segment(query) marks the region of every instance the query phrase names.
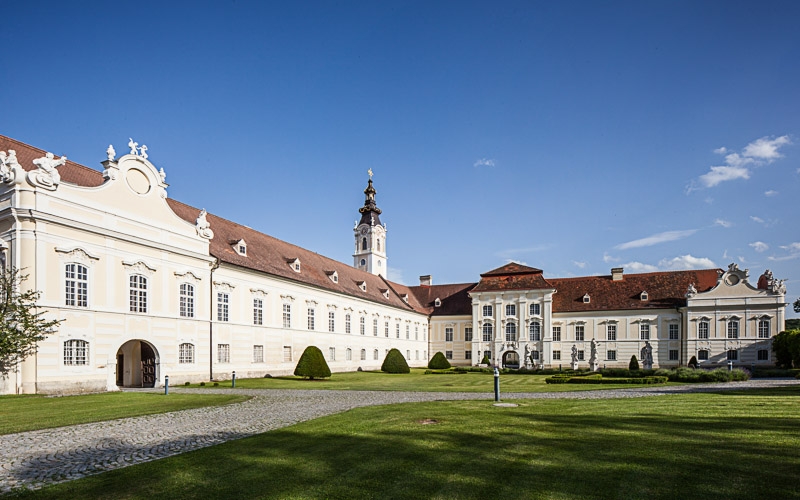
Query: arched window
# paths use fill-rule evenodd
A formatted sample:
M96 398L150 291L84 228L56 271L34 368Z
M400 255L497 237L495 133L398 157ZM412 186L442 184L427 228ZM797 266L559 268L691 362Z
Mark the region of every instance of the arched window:
M483 341L486 342L491 342L493 339L493 328L492 324L486 322L483 326L482 330L483 334Z
M516 324L514 323L508 323L506 326L506 341L509 342L515 342L517 338L517 333Z
M529 328L530 340L533 341L541 341L541 324L537 321L531 323Z
M65 304L68 306L88 307L88 272L85 266L78 264L71 263L66 265L65 270L65 275L66 279L65 284L66 300Z
M709 339L709 322L706 320L702 320L698 322L698 338L703 339Z
M129 290L130 304L130 312L147 313L147 277L140 275L131 275L129 280L130 286Z
M366 238L362 238L362 250L367 250L367 240Z
M377 251L380 252L381 250L381 241L379 238L377 241Z
M89 349L89 342L82 340L68 340L64 342L64 365L73 366L88 365Z
M189 364L194 363L195 357L195 346L190 343L183 343L179 345L179 364Z

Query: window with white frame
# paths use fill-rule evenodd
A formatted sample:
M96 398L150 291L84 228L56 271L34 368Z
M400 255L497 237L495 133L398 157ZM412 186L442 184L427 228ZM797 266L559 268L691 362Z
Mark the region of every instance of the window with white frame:
M516 308L515 304L507 304L506 307L506 316L516 316Z
M286 362L291 362L292 360L292 347L290 346L284 346L283 349L283 361Z
M757 352L757 360L760 361L768 361L769 359L769 350L765 349L759 349Z
M329 347L329 355L328 360L331 361L335 361L335 347Z
M217 320L221 322L225 322L229 321L229 295L224 292L217 292Z
M540 314L540 304L538 303L531 303L529 306L529 312L530 316L539 316Z
M361 361L366 360L367 354L366 349L363 349L362 347L360 354L360 359L363 360Z
M447 350L446 352L445 350L445 355L446 359L451 360L453 359L453 351L449 350Z
M88 307L88 272L87 267L80 264L70 263L65 265L65 288L66 300L65 305L69 306L84 307Z
M493 339L493 328L492 324L488 323L485 323L482 328L482 338L483 342L491 342Z
M463 353L465 354L465 359L467 360L471 360L472 358L472 352L471 350L467 350Z
M346 361L351 361L352 359L352 352L351 348L347 348L346 351Z
M418 360L419 360L419 350L416 350L415 353L415 359Z
M464 331L465 341L467 342L471 342L473 337L473 329L470 325L469 327L465 327Z
M491 317L493 314L493 309L491 305L484 305L482 309L484 318L485 317Z
M311 307L309 307L307 311L307 329L310 330L315 330L315 309Z
M672 323L668 325L669 339L672 340L679 340L679 325L676 323Z
M738 351L734 349L732 349L727 351L727 360L730 361L734 361L738 360Z
M697 353L697 359L700 361L704 361L709 359L709 351L707 350L699 350Z
M351 332L351 316L348 312L345 317L345 332L348 334L352 333Z
M561 327L559 326L554 326L552 327L552 331L553 341L556 342L560 342L561 340Z
M678 361L679 359L679 351L676 349L670 349L668 354L669 356L669 360L672 361Z
M79 366L88 365L89 357L89 344L87 341L76 339L65 341L63 345L63 362L65 366Z
M706 320L700 320L698 323L698 339L709 339L709 322Z
M373 320L373 336L378 336L378 332L379 328L378 324L378 320L379 319L375 318Z
M365 317L361 316L363 317L360 317L360 335L365 335L365 327L366 329Z
M139 313L147 313L147 277L140 275L131 275L129 281L130 312Z
M378 349L374 349L373 354L373 359L375 360L379 360L379 351Z
M578 350L577 353L577 360L582 361L584 361L585 351L583 350Z
M607 360L611 361L615 361L617 359L616 356L616 350L608 350L607 353Z
M552 358L554 361L558 361L561 360L561 351L559 350L556 350L552 351Z
M405 337L406 339L410 339L410 325L406 324L405 329Z
M182 317L187 317L191 318L194 317L194 286L188 283L181 283L179 286L179 315Z
M335 332L335 312L333 311L329 311L328 318L328 331L331 332Z
M448 342L452 342L453 340L453 328L451 327L446 327L445 330L445 341Z
M218 344L218 363L230 363L230 344Z
M400 337L400 325L398 322L396 325L396 338L399 339Z
M517 325L510 322L506 324L506 342L516 342L517 338Z
M389 329L390 331L389 323L387 320L384 325L384 333L386 338L390 337L389 336Z
M283 304L282 309L282 320L283 328L291 328L291 304Z
M538 350L534 350L531 352L531 356L532 360L536 361L539 360L540 356L540 354Z
M739 335L739 323L738 319L733 318L728 320L727 325L727 339L737 339Z
M615 324L608 324L607 327L607 340L610 341L615 341L617 336L617 325Z
M407 360L411 360L411 357L410 350L407 350L406 353L406 358Z
M640 326L640 340L649 340L650 338L650 327L649 323L641 323Z
M537 321L535 321L530 324L529 329L530 341L541 341L541 324Z
M419 340L419 328L416 324L415 326L414 331L415 340ZM470 330L470 336L471 334L471 327ZM470 339L471 341L471 336Z
M190 343L180 343L179 346L179 358L178 360L179 364L191 364L195 362L195 346Z
M253 298L253 325L263 325L263 300L260 298Z
M264 349L263 345L254 345L253 348L253 362L256 363L263 363L264 361Z
M763 318L758 321L758 338L765 339L770 338L770 319Z

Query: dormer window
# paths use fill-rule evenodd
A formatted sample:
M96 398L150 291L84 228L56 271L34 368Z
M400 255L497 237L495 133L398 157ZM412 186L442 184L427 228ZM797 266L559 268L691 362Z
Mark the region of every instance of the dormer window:
M301 271L301 267L300 260L297 258L289 258L291 259L287 259L287 262L294 271L298 273Z
M590 303L590 297L588 293L586 293L583 297L582 299L583 303Z
M367 290L366 282L364 281L357 281L356 283L360 289L364 292L368 291Z
M389 297L389 290L387 289L380 289L380 291L383 296L388 299Z
M640 300L643 301L647 301L649 298L649 296L647 292L646 291L642 291L640 294Z
M338 283L338 272L334 270L332 271L325 271L325 273L333 283Z
M401 294L401 297L404 302L408 303L408 294Z
M232 245L237 253L242 256L247 256L247 246L246 242L242 239L241 239L237 241Z
M440 307L442 303L440 299L440 298L437 297L434 302L435 307Z

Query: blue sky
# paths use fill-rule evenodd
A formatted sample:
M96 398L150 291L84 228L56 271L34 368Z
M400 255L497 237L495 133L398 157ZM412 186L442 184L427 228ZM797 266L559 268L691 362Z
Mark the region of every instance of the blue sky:
M2 8L0 106L3 134L99 169L109 142L122 154L130 136L148 147L152 163L168 172L169 196L350 264L353 228L370 167L388 232L390 277L414 285L421 274L432 274L435 283L476 281L479 274L513 260L540 268L552 277L609 273L610 267L625 266L626 272L727 266L731 261L751 270L753 281L767 268L786 280L792 302L800 292L800 146L799 2L244 2L30 2L5 2Z

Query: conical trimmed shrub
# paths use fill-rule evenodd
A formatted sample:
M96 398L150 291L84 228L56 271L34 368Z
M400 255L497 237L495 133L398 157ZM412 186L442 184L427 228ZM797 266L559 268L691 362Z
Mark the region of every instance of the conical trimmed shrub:
M637 359L635 355L633 355L629 363L629 370L639 370L640 366Z
M437 352L431 359L428 364L428 369L450 369L451 365L442 352Z
M482 359L480 364L488 366L491 365L491 362L488 356L488 355L485 354Z
M399 350L394 348L387 353L380 370L387 373L410 373L410 369L405 359Z
M331 377L331 372L320 349L315 346L308 346L304 351L298 362L294 371L294 375L310 379L327 378Z

